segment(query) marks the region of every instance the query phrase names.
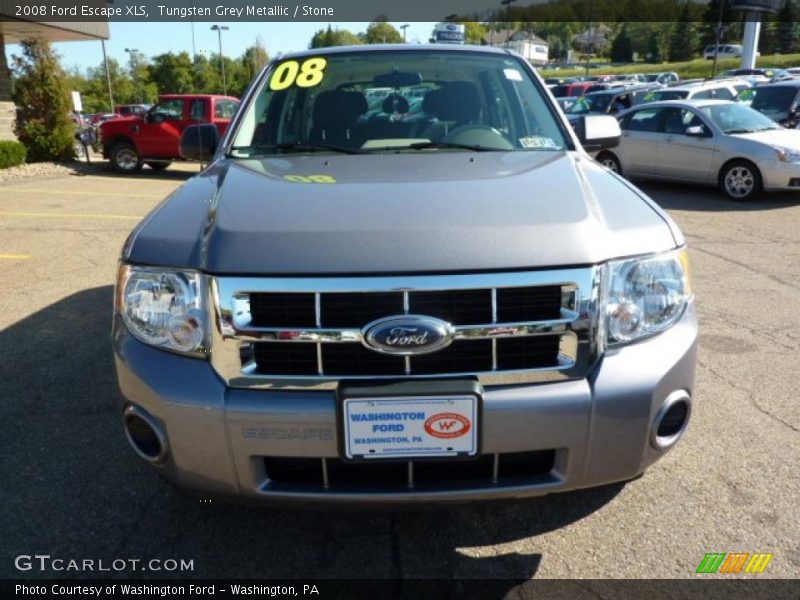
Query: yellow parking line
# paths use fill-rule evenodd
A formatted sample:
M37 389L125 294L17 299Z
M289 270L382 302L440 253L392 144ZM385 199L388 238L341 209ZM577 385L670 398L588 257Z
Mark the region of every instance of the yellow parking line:
M0 254L0 260L23 260L30 259L32 255L26 254Z
M139 197L144 198L163 197L164 194L160 193L147 194L135 193L105 192L77 191L54 190L34 188L14 188L0 187L0 191L9 192L35 193L57 195L77 195L90 196L107 197L111 196L116 197Z
M141 220L143 216L120 215L106 214L82 213L78 214L66 213L36 212L22 212L0 211L0 216L23 217L63 218L107 219L122 220Z

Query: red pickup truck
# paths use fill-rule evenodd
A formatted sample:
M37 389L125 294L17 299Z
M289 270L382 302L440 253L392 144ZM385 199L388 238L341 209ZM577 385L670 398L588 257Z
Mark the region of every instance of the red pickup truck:
M99 129L104 158L108 159L115 170L122 173L134 173L140 171L145 164L156 170L163 170L175 160L180 160L179 145L182 133L187 126L199 123L211 123L216 125L221 134L225 132L239 104L239 100L233 97L202 94L190 95L160 95L158 103L141 115L112 119L101 124Z

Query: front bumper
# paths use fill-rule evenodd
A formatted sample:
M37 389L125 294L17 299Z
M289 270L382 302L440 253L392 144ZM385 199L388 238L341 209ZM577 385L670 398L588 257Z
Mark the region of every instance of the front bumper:
M169 446L165 459L157 468L178 486L205 496L231 496L254 500L312 503L391 505L526 497L600 485L634 478L665 453L651 445L653 421L666 398L680 389L692 397L697 347L697 325L692 305L679 322L668 331L637 344L607 351L586 379L484 389L479 438L483 455L555 451L551 470L526 481L492 482L491 476L476 484L448 484L422 489L389 489L372 486L368 478L355 486L295 486L275 485L265 467L267 456L338 460L339 452L335 393L330 391L270 391L227 388L207 361L187 358L150 347L133 338L117 317L114 326L114 351L124 410L133 407L144 411L161 430Z
M786 191L800 191L800 163L783 162L776 160L767 160L758 162L758 166L762 176L764 190L769 192Z

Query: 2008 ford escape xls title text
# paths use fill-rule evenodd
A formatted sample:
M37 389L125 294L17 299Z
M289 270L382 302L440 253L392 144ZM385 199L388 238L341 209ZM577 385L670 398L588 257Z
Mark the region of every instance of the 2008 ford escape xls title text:
M214 125L193 125L182 135L182 155L211 163L138 224L123 248L116 291L113 339L126 435L137 453L179 486L205 495L300 503L405 504L532 496L636 478L680 439L690 417L698 335L683 236L669 217L629 183L592 161L585 151L615 146L621 133L613 117L585 116L572 131L537 75L521 57L502 49L404 45L316 50L280 57L258 76L221 141Z

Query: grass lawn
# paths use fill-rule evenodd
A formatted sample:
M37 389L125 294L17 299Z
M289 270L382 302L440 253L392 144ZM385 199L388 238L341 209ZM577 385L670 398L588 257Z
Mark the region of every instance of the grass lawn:
M616 67L603 67L589 70L589 75L608 74L645 73L653 72L676 71L682 79L707 78L711 76L713 60L697 59L692 61L684 62L654 64L640 63ZM758 57L757 62L758 67L786 68L800 66L800 54L778 54ZM587 74L584 68L577 69L545 70L540 71L544 77L560 77L581 76ZM740 59L726 59L718 61L717 73L727 69L738 68L741 63Z

